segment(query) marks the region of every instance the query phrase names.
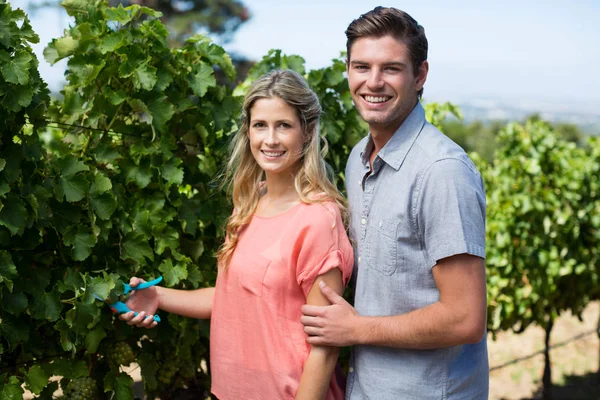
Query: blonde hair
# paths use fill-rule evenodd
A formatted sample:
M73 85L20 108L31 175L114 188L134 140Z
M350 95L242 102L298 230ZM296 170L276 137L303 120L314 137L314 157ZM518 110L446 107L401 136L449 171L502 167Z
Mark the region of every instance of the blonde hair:
M292 70L274 70L257 79L248 90L243 103L240 128L233 139L231 149L231 156L225 174L229 190L231 194L235 212L228 218L225 228L227 239L217 253L218 267L227 267L238 241L239 235L243 228L250 223L260 198L261 183L264 179L264 172L256 162L251 152L248 135L252 107L258 99L278 97L296 109L306 139L300 165L295 175L294 186L302 202L310 204L335 201L339 207L343 222L347 226L348 214L346 201L333 183L333 173L324 158L328 150L326 139L320 136L319 125L322 110L317 96L310 88L302 76Z

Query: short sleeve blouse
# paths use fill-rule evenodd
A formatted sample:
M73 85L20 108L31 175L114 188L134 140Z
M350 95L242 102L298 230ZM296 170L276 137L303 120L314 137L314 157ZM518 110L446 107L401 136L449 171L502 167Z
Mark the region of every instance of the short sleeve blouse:
M302 306L317 277L334 268L340 268L344 285L348 283L353 268L353 251L341 219L339 208L332 201L312 204L300 203L284 213L268 218L255 215L248 226L242 231L229 265L218 274L211 320L211 362L212 392L221 399L294 399L304 366L310 350L300 319ZM343 399L343 391L336 379L332 379L327 399Z

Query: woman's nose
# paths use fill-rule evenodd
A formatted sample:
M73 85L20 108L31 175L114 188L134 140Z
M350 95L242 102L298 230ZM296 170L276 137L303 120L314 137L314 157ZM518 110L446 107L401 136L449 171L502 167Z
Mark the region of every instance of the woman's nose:
M265 144L272 146L277 145L279 141L277 135L277 131L276 133L275 127L269 127L265 139Z

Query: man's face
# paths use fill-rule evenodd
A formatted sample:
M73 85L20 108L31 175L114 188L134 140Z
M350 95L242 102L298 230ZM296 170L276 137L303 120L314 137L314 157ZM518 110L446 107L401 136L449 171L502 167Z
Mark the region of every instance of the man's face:
M349 86L355 106L363 119L369 124L372 131L382 130L393 134L412 110L418 100L418 91L424 86L428 69L427 61L419 68L419 74L415 76L406 45L402 42L390 36L385 36L380 38L368 37L356 40L351 47L347 68Z

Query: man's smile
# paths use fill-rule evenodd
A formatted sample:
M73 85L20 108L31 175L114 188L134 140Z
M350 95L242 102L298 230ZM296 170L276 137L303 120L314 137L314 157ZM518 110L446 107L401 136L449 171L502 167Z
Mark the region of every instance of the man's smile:
M388 101L393 97L389 96L384 96L380 95L378 96L366 95L361 96L368 102L371 103L383 103Z

